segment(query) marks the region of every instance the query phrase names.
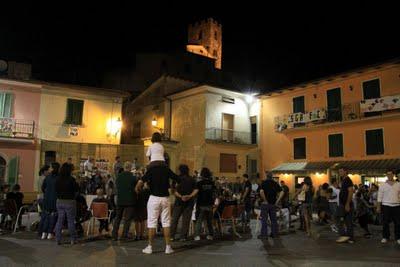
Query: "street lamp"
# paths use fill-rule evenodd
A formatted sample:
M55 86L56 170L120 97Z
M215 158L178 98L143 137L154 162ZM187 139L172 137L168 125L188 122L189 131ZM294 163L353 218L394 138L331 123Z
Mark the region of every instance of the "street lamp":
M121 130L122 126L122 121L120 117L116 118L118 119L110 119L108 123L108 135L116 137Z

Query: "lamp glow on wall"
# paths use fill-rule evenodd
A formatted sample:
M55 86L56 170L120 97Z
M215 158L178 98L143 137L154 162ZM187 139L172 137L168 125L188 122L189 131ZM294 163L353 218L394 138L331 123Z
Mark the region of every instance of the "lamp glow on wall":
M107 132L108 136L112 136L116 138L119 132L121 131L122 127L122 121L120 117L116 118L114 118L109 120L107 123Z
M161 135L162 134L164 133L164 129L159 127L157 127L158 123L157 119L154 117L151 123L153 127L160 131Z

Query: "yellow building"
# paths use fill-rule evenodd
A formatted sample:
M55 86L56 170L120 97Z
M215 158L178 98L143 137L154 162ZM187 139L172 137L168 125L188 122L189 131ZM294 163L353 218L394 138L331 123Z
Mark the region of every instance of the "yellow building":
M240 93L207 85L194 85L189 82L169 77L162 77L140 96L131 102L126 109L125 123L133 127L127 127L124 134L128 143L137 143L145 141L144 151L149 143L149 138L153 132L160 131L164 134L165 140L164 145L170 161L171 168L176 170L177 166L182 163L187 164L191 170L199 170L203 167L209 167L214 175L220 177L224 176L232 179L245 173L256 174L258 170L259 156L257 143L258 139L259 102L254 97Z
M261 97L261 139L262 170L267 171L273 171L277 177L287 182L293 190L295 183L301 182L305 176L310 176L316 185L328 182L330 177L337 176L336 169L340 166L347 167L355 184L380 182L384 180L384 174L387 168L400 168L400 147L398 139L400 132L400 68L399 61L393 61L374 66L370 66L276 91Z

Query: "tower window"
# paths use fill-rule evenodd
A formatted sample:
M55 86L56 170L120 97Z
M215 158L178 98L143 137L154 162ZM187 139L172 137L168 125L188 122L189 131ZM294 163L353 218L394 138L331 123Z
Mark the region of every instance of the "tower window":
M216 30L214 33L214 39L217 40L218 40L218 34Z
M201 40L202 38L202 31L200 30L198 35L198 39Z
M217 52L214 48L213 52L213 56L216 57L218 56Z

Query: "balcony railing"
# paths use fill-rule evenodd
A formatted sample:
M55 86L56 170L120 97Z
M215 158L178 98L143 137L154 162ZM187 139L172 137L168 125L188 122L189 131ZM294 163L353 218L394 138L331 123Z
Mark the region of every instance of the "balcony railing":
M205 134L205 139L208 140L219 142L227 143L240 144L254 144L255 138L250 138L252 137L252 136L250 132L243 132L237 131L218 128L207 128Z
M30 120L25 120L10 118L0 118L0 137L17 138L23 138L30 139L34 138L34 131L35 125L34 121Z
M338 122L343 122L360 120L367 117L380 116L385 116L389 114L397 113L400 114L400 95L396 96L389 96L376 99L365 100L360 102L345 104L338 108L329 109L327 108L319 108L303 113L296 113L275 117L275 131L281 132L287 129L310 127L321 124L326 124Z

